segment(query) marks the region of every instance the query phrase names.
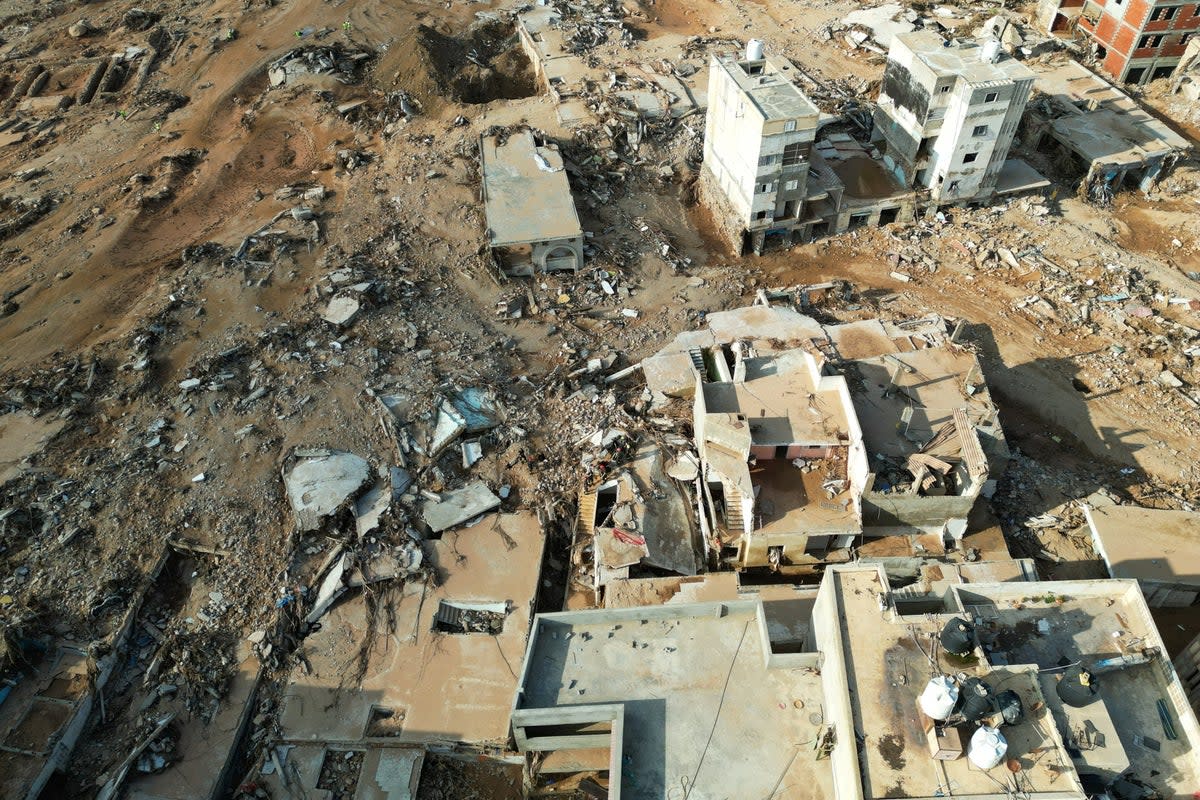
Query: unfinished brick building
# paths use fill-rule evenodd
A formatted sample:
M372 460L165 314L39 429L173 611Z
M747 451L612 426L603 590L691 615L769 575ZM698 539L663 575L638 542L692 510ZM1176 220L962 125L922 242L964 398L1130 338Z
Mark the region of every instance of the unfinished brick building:
M1096 58L1106 72L1119 81L1138 84L1169 77L1179 62L1189 40L1200 31L1200 3L1174 0L1040 0L1038 16L1040 24L1049 32L1059 34L1081 34L1092 41Z

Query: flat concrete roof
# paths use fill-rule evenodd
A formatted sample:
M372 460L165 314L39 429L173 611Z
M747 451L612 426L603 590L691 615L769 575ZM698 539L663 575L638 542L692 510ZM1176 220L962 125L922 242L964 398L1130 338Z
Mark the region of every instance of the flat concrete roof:
M1034 73L1026 66L1000 49L996 62L981 61L980 55L982 50L980 42L974 40L944 39L941 35L929 30L898 34L893 37L892 48L902 47L911 51L916 58L941 77L956 76L973 85L998 84L1034 79Z
M446 533L441 540L424 542L425 556L443 579L439 587L431 581L405 583L393 598L378 589L376 617L373 621L361 594L331 609L321 620L321 629L305 639L303 649L313 670L296 667L283 694L280 721L282 742L370 743L366 731L375 706L394 710L395 728L379 738L383 744L458 742L503 745L507 737L512 694L516 686L515 668L524 653L542 561L544 536L535 514L490 514L475 525ZM434 623L441 602L510 604L500 634L434 632ZM361 681L354 679L361 665L360 651L372 628L375 632Z
M539 615L535 623L516 705L517 709L539 709L608 704L622 704L624 711L621 793L624 798L688 797L692 800L718 800L731 797L789 799L831 797L835 794L829 760L815 760L812 746L825 719L820 674L815 668L768 668L771 647L759 601L721 602Z
M766 121L809 118L814 128L820 114L819 110L794 82L796 71L786 60L769 57L750 62L730 56L715 56L715 61L730 77L754 105Z
M1102 507L1086 507L1086 513L1097 547L1114 578L1129 578L1167 583L1200 586L1200 513L1185 511L1149 509L1133 506L1109 505Z
M1087 161L1105 165L1137 165L1149 159L1160 159L1171 152L1186 151L1191 147L1188 141L1152 115L1133 99L1109 82L1072 60L1036 65L1036 89L1054 100L1059 109L1067 113L1051 122L1051 128L1056 139L1069 147Z
M945 620L923 616L898 619L880 608L879 596L891 590L875 567L835 568L826 574L836 595L843 651L825 656L843 659L853 716L853 729L860 737L859 758L863 798L931 797L949 795L987 796L1005 793L1011 774L1003 764L987 772L978 768L964 756L953 760L933 759L916 703L930 676L931 633L938 634ZM1023 791L1033 796L1052 793L1060 798L1084 797L1073 772L1058 769L1071 761L1050 720L1035 668L947 663L944 656L937 656L940 672L976 674L997 689L1012 689L1019 694L1027 714L1024 722L1001 728L1010 748L1006 757L1020 762Z
M819 388L809 365L809 355L799 349L787 352L744 359L746 370L744 382L706 382L702 384L706 412L711 413L742 413L751 427L751 445L802 444L815 446L848 444L848 422L838 390Z
M863 564L835 566L827 570L817 599L812 626L824 658L823 671L847 686L844 706L833 692L825 697L831 721L842 730L852 727L856 734L853 760L842 754L843 764L858 767L863 798L956 796L1009 797L1015 779L1020 797L1083 798L1079 774L1087 771L1109 780L1128 769L1169 798L1187 798L1197 782L1200 759L1195 752L1200 730L1135 581L1125 580L983 583L959 583L949 574L950 584L913 595L911 588L892 589L881 567ZM1012 689L1021 697L1025 716L1020 723L999 728L1009 745L1003 762L991 770L980 770L965 758L933 759L916 702L931 674L981 678L997 692ZM1064 665L1076 663L1095 670L1100 699L1081 709L1064 708L1055 689ZM973 619L977 646L965 659L944 654L933 642L951 616ZM944 604L940 611L903 614L897 604L908 595ZM1149 653L1151 661L1107 670L1099 666L1103 658ZM1178 738L1164 736L1156 704L1165 700Z
M580 237L582 232L561 156L557 148L536 145L532 131L522 130L510 132L507 137L487 136L481 138L481 155L484 198L489 240L493 248Z

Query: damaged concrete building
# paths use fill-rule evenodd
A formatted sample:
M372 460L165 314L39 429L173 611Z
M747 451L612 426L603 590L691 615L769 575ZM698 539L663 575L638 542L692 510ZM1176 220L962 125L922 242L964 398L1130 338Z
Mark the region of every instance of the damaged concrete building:
M1189 141L1145 109L1127 94L1074 61L1063 61L1036 66L1035 97L1025 118L1023 138L1030 147L1060 154L1070 173L1080 176L1080 193L1095 201L1104 202L1123 189L1132 188L1147 191L1168 175L1175 164L1193 150Z
M558 270L576 271L584 264L583 235L561 155L556 147L540 140L526 128L501 135L484 135L480 142L482 181L489 244L503 271L510 275L527 275Z
M710 106L706 119L704 162L699 185L707 202L718 208L717 221L729 228L723 232L740 252L744 238L755 252L761 252L767 235L791 236L800 233L817 220L808 213L810 204L828 195L819 185L809 186L809 175L812 164L812 148L820 116L819 110L794 83L793 68L787 61L764 57L759 44L753 44L743 58L714 55L710 63L709 92Z
M890 176L872 149L839 130L818 139L821 127L839 121L837 116L823 115L795 82L799 72L784 58L763 55L760 43L752 42L744 56L714 55L710 63L704 161L698 184L700 199L713 210L719 233L733 252L762 252L766 246L803 242L862 226L912 221L916 194Z
M1187 45L1200 31L1200 5L1169 0L1039 0L1037 7L1037 22L1048 32L1059 36L1078 35L1089 41L1092 54L1105 72L1119 82L1138 84L1170 77L1184 54Z
M512 729L517 748L527 756L530 797L553 796L570 786L597 798L693 796L857 800L902 797L1022 797L1034 800L1082 800L1108 790L1112 797L1187 797L1200 778L1200 727L1134 580L1030 582L931 571L918 583L898 582L880 565L837 565L826 572L819 587L804 589L714 587L706 600L644 607L544 614L535 619L512 710Z
M978 498L989 494L1008 459L1008 449L977 358L972 351L957 344L940 316L894 323L872 320L828 326L786 307L758 305L709 315L705 330L686 333L641 364L649 389L656 398L690 398L698 467L692 477L694 509L705 541L721 562L743 570L764 568L783 574L804 574L852 557L852 548L866 539L901 535L920 544L915 551L937 556L958 547L965 533L967 517Z
M884 162L902 183L924 190L935 205L985 201L999 194L1049 185L1026 164L1008 156L1034 82L1034 74L1020 62L1003 52L998 41L948 40L929 30L893 36L875 116L875 140L882 150Z
M259 779L272 789L272 797L305 796L330 788L331 773L351 770L358 800L411 799L415 794L426 751L506 757L509 707L516 677L506 665L519 662L529 632L540 575L545 538L533 513L487 515L480 521L425 543L424 550L433 572L427 579L390 584L369 597L362 595L332 607L321 619L321 627L306 638L301 659L283 690L278 735Z

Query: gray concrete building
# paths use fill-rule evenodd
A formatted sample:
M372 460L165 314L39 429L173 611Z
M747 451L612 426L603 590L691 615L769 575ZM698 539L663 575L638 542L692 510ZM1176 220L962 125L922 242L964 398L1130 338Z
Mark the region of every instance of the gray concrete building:
M1008 154L1032 88L1035 75L1025 66L1003 52L996 40L975 41L947 40L929 30L898 35L892 40L875 118L875 140L883 151L884 162L903 184L928 191L931 202L945 204L985 200L1002 191L1028 187L1030 180L1018 163L1009 164Z
M808 214L809 203L829 195L821 186L810 186L811 151L821 113L794 83L794 69L788 62L762 56L761 49L752 46L744 58L717 54L711 59L701 191L734 249L741 252L747 245L760 253L769 233L789 238L819 219Z
M561 270L576 271L584 264L583 236L561 155L556 147L538 140L531 130L516 130L506 134L481 137L481 167L488 240L500 266L508 275L531 275L535 273Z

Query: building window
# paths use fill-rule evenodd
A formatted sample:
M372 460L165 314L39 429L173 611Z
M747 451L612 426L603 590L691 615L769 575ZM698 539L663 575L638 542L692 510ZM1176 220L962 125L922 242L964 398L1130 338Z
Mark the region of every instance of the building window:
M796 126L797 124L795 120L789 120L785 122L784 127L785 132L791 132L796 130Z
M991 103L997 101L999 96L999 92L990 92L985 95L985 103Z
M963 158L963 164L975 162L979 153L967 153Z
M940 91L942 93L948 93L951 89L953 87L949 86L951 85L941 86Z
M759 193L768 193L774 190L774 183L765 183L759 185Z
M987 135L988 131L988 125L979 125L974 127L973 132L973 136L979 137Z
M1177 13L1178 7L1170 6L1172 7L1158 7L1153 10L1150 17L1150 21L1165 20L1173 19Z
M1164 37L1163 35L1146 35L1141 37L1138 43L1138 48L1156 48L1160 46Z
M790 191L797 189L798 185L798 180L790 180L785 183L785 190Z
M766 218L767 212L765 211L760 211L755 213L755 220L762 220Z
M768 166L776 162L777 156L772 154L773 155L766 155L760 156L759 161L759 166Z
M783 158L782 162L784 167L793 166L797 165L803 162L804 158L805 143L801 142L797 142L791 144L785 145L783 152Z

